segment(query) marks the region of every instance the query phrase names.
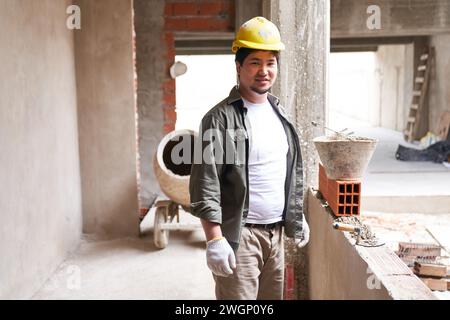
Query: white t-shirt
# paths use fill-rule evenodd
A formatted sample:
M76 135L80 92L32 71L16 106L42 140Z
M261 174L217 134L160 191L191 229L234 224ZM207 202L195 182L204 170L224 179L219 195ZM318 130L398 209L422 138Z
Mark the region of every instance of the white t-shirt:
M251 146L248 165L249 175L249 211L247 219L248 223L268 224L281 221L285 202L285 180L286 176L288 144L286 135L281 121L268 100L264 103L260 104L254 104L244 99L244 105L248 110L247 114L251 127Z

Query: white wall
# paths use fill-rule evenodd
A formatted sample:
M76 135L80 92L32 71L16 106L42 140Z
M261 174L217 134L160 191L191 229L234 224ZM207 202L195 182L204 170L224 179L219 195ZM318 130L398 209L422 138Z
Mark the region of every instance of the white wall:
M380 97L379 106L379 126L398 131L403 131L406 126L406 119L408 116L409 109L412 99L412 75L413 61L412 57L413 53L413 46L412 45L380 45L376 55L377 59L377 67L379 78L379 92Z

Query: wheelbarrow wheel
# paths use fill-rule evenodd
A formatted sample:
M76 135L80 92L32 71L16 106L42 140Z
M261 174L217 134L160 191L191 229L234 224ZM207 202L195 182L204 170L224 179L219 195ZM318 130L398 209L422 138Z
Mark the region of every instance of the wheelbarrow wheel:
M166 247L168 243L169 237L169 230L162 230L160 225L163 223L167 222L166 220L166 216L163 208L158 208L155 213L154 228L154 243L157 248L162 249Z

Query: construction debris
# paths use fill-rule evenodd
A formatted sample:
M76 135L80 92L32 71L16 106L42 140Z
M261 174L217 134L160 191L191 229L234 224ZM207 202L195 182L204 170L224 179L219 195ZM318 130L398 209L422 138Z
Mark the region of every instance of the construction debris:
M398 242L398 250L396 253L409 267L413 267L416 262L420 263L429 264L437 263L437 259L441 256L441 247L433 244L425 243Z
M427 243L417 243L399 242L399 248L397 254L411 269L431 290L438 291L445 291L450 290L449 287L448 266L443 262L445 257L441 256L441 246Z

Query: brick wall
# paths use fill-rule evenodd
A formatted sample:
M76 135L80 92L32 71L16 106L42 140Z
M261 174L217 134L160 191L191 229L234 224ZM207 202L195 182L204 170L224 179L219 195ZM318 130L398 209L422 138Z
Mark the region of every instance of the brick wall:
M234 31L234 20L235 12L233 0L218 0L214 1L196 0L187 1L167 0L165 8L165 25L167 31L193 31L197 32L202 31Z

